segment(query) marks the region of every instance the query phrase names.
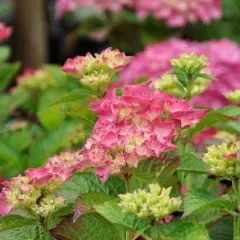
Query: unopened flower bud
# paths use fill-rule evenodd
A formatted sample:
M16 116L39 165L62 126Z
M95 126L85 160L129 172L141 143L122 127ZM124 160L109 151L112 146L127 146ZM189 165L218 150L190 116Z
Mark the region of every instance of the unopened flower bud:
M240 104L240 90L234 90L236 91L232 91L225 94L225 97L229 100L235 103Z
M223 143L219 145L215 145L211 146L208 148L208 152L204 155L203 160L207 166L208 166L211 173L217 176L238 176L240 173L239 169L240 159L239 153L240 149L240 142L238 141L237 143L231 144Z
M153 82L153 89L158 90L162 91L160 92L165 92L180 98L181 97L185 94L184 93L183 89L180 88L179 83L176 76L173 74L164 74L161 79L158 79Z
M171 62L172 66L181 70L187 74L192 74L205 68L208 66L208 59L204 56L198 56L194 53L193 53L189 55L187 54L182 54L179 59L173 59Z
M174 212L179 210L182 202L180 198L171 198L170 196L171 188L162 188L157 184L150 184L149 187L150 191L142 190L137 190L132 193L128 193L124 195L119 195L121 200L120 205L123 211L127 213L132 213L142 218L149 218L159 220L165 217L170 215Z

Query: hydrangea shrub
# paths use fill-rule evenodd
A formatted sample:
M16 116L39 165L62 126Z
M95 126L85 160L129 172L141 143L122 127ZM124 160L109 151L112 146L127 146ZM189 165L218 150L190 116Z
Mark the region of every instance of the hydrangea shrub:
M102 239L106 240L161 239L219 239L223 236L229 235L235 240L239 239L240 234L239 197L239 151L240 146L238 136L240 109L237 105L230 106L214 110L203 108L196 108L191 102L196 93L201 94L215 78L211 74L207 58L194 53L182 55L171 59L168 75L173 78L172 87L182 94L168 93L156 86L155 78L139 83L116 82L118 72L122 70L132 61L137 61L117 50L107 49L100 54L81 56L67 60L61 69L71 77L67 81L75 81L77 87L59 98L51 106L83 101L89 104L88 111L94 115L92 132L81 147L74 151L65 151L48 159L46 163L37 168L29 168L22 174L2 183L3 187L0 196L0 239ZM221 129L223 123L229 127L228 131L235 135L235 139L225 137L224 142L219 145L208 147L194 147L194 138L203 130L216 126ZM26 73L26 84L16 87L25 92L31 85L29 77ZM220 226L228 221L228 229ZM35 87L42 89L37 81Z

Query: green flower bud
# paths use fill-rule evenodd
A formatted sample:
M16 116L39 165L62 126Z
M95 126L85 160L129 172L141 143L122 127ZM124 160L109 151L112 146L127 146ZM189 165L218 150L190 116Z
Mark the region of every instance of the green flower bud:
M97 71L87 75L84 75L80 80L81 83L96 91L101 93L105 93L109 85L112 78L112 74L105 72L101 70L102 71Z
M38 215L44 218L48 217L49 215L58 209L66 205L66 201L61 197L57 197L53 195L47 195L47 196L42 198L38 204L35 204L32 208L33 211Z
M160 220L165 217L170 215L174 212L179 210L182 202L182 200L178 198L171 198L170 196L171 188L162 188L157 184L149 184L149 191L143 190L137 190L132 193L130 193L119 195L120 199L121 199L120 206L125 213L132 213L142 218L148 218L153 219Z
M161 79L155 80L153 84L153 88L156 90L160 90L161 92L165 92L180 98L181 97L185 94L184 93L183 89L180 88L179 83L177 77L173 74L165 74Z
M238 176L240 173L239 169L240 159L239 154L240 146L240 142L239 141L233 144L222 143L224 144L210 146L208 149L208 152L204 155L203 160L207 166L208 166L211 173L217 176Z
M181 70L187 74L192 74L205 68L208 66L208 59L204 56L198 56L194 53L193 53L189 55L185 54L182 54L179 59L173 59L171 62L172 66Z
M232 91L225 94L225 97L229 100L235 103L240 104L240 90L234 90L236 91Z

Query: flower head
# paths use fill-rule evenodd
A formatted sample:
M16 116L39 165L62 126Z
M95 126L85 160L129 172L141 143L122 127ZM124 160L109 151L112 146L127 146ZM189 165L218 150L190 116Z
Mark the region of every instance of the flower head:
M173 97L157 92L152 91L150 88L151 83L147 83L138 85L129 85L121 88L122 95L118 97L116 88L112 88L103 99L97 102L92 106L92 110L97 113L99 119L96 124L91 135L80 152L79 158L87 162L87 166L95 168L102 181L106 180L110 174L121 174L125 167L137 167L140 161L151 158L159 158L163 152L176 150L176 146L172 143L177 132L177 128L186 128L195 124L203 118L206 112L201 110L195 110L189 106L187 102L183 100L178 100Z
M50 87L54 87L58 86L58 84L55 79L50 76L46 70L42 69L34 70L35 69L26 68L22 75L17 76L16 81L17 79L17 85L14 90L14 92L18 92L24 90L35 91L43 91L49 88Z
M117 12L121 11L124 6L128 6L132 5L133 1L131 0L118 0L114 1L110 0L58 0L56 5L57 11L57 16L60 17L66 13L68 12L72 12L77 10L80 8L90 8L98 12L106 11Z
M17 176L9 181L1 183L4 186L0 195L0 215L5 215L14 208L25 208L30 210L34 212L40 216L44 218L50 215L52 212L66 204L65 200L63 198L56 196L56 192L66 180L68 180L72 175L78 168L78 162L75 156L72 152L64 152L58 156L55 156L49 159L47 163L43 167L36 169L26 169L26 176Z
M215 175L218 176L238 176L240 173L240 159L239 155L240 147L240 142L238 141L233 144L221 143L223 144L218 145L214 145L209 147L207 153L204 155L203 160L209 168L210 172Z
M234 90L236 91L231 91L225 94L225 97L229 100L235 103L240 104L240 90Z
M112 50L110 47L100 54L95 54L94 56L89 53L84 57L78 56L73 59L68 59L62 68L63 71L74 76L75 77L79 78L80 82L85 85L100 92L101 93L105 93L112 79L113 75L123 69L127 65L129 64L132 58L127 56L123 53L118 50Z
M166 189L166 188L161 187L157 184L149 184L149 191L139 189L131 193L123 194L119 195L120 199L121 199L120 206L125 213L131 213L136 215L142 218L146 218L158 220L158 221L168 216L174 212L179 211L182 202L180 198L170 198L171 187Z
M12 29L11 27L7 27L4 23L0 23L0 40L5 40L9 38L10 37L12 33Z
M224 95L228 92L240 88L240 81L237 80L240 73L240 48L234 43L228 40L224 40L210 41L199 43L181 40L170 40L168 41L150 46L148 46L144 52L138 53L131 63L121 74L122 81L129 82L136 80L143 77L148 77L153 80L157 80L161 79L163 75L173 71L170 61L174 58L178 58L181 54L185 53L189 54L194 52L199 56L203 55L207 57L209 61L209 65L206 71L212 75L217 81L211 81L209 86L206 91L191 100L191 104L203 106L215 109L229 104L229 102ZM231 58L227 57L231 55Z
M207 24L216 19L220 19L222 15L221 4L221 0L181 0L181 3L177 0L151 0L153 1L145 0L136 0L136 9L137 13L140 18L144 18L151 13L156 19L166 20L168 25L171 27L182 27L188 23L195 23L199 20Z
M208 59L204 56L200 56L199 58L196 54L192 53L190 55L186 54L184 54L180 55L180 58L171 60L171 65L175 68L177 68L183 72L187 74L192 74L205 68L208 66Z

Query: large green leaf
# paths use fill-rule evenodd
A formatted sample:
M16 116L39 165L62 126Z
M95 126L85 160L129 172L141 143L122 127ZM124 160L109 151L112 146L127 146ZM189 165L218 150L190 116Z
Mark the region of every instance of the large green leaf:
M209 240L209 237L208 232L204 225L194 223L190 222L175 222L177 223L173 223L162 225L157 226L150 229L150 235L152 240L161 240L159 239L170 240Z
M23 170L21 165L19 161L19 155L10 147L4 143L5 142L0 141L0 174L7 178L10 177L15 176L13 175L17 174Z
M69 93L57 100L52 103L51 106L64 103L72 102L82 100L88 98L92 98L96 97L90 89L86 88L82 88L75 90Z
M20 68L20 64L18 63L10 63L12 64L6 63L0 63L0 92L5 90L8 85L12 79L19 69Z
M187 153L180 154L180 156L181 162L179 168L178 166L178 171L184 171L188 172L203 173L208 174L208 172L209 172L207 167L202 160L197 157L193 152L185 152Z
M184 215L182 216L186 217L194 213L195 212L203 211L204 212L215 209L222 211L231 212L233 212L235 207L235 202L227 195L222 196L221 198L217 198L213 195L204 189L193 189L189 191L185 199L184 204Z
M148 160L142 161L136 169L132 169L132 176L130 180L132 190L140 188L144 188L149 184L153 182L158 182L162 185L160 186L165 186L165 185L172 176L176 170L179 165L180 162L178 157L174 157L170 158L170 156L166 161L162 162L164 161L158 159Z
M19 152L19 153L27 149L32 143L43 135L42 129L38 126L37 125L34 125L21 129L13 131L9 130L5 133L2 134L2 138L5 143L17 152Z
M115 176L111 176L105 184L101 183L99 179L95 174L91 173L78 173L74 175L70 181L66 182L60 190L59 193L62 196L69 202L73 203L76 199L77 197L87 193L100 193L104 195L108 195L116 197L119 194L124 192L125 190L124 183L119 177Z
M21 95L15 95L1 94L0 97L0 122L3 122L13 110L19 106L25 101L26 97L27 96Z
M10 216L0 218L0 239L3 240L24 240L22 239L31 240L51 240L52 238L49 232L36 220L30 218L26 218L19 216L10 215Z
M194 127L190 129L186 132L186 136L190 138L191 138L204 129L210 127L218 122L225 122L229 120L234 119L240 116L240 107L234 106L228 106L214 111L210 111L205 118Z
M212 240L233 240L233 219L231 216L219 222L210 228L210 236Z
M144 230L145 229L150 225L149 221L138 217L136 215L123 213L119 205L119 202L115 201L111 201L107 202L103 203L105 204L96 205L95 208L97 212L109 221L114 224L120 225L126 229L135 231L135 232Z
M95 213L89 213L82 216L74 223L73 224L72 219L71 217L65 220L53 231L53 235L54 235L56 239L61 239L65 238L73 240L121 240L120 233L116 227L101 216L99 214Z
M58 127L62 124L65 119L66 115L62 109L62 106L58 105L50 106L49 108L49 104L55 101L61 97L62 95L66 94L66 90L62 88L54 88L47 91L46 91L40 96L37 115L41 123L45 128L49 130L54 129Z

